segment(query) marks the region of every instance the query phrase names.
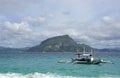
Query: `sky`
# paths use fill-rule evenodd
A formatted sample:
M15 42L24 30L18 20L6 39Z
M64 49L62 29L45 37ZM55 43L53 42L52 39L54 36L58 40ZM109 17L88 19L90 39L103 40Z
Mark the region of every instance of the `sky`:
M40 42L48 38L61 35L66 35L66 34L73 38L77 43L83 44L83 43L91 46L95 48L120 48L120 0L0 0L0 46L16 48L31 47L40 44Z

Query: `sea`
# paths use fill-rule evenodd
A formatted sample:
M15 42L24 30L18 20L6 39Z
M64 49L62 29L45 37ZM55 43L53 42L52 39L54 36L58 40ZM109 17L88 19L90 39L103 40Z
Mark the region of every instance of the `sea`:
M93 55L95 58L102 59L113 62L111 63L105 63L97 65L93 64L82 64L64 63L59 63L59 61L68 61L72 59L70 58L75 58L75 52L43 52L45 53L37 52L0 52L0 78L120 78L120 52L93 52Z

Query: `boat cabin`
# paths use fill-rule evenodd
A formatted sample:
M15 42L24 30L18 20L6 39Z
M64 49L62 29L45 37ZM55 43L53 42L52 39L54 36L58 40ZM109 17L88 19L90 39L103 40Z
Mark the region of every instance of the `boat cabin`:
M82 54L78 53L76 54L77 56L78 57L73 60L76 61L84 61L91 62L95 59L92 57L92 54Z

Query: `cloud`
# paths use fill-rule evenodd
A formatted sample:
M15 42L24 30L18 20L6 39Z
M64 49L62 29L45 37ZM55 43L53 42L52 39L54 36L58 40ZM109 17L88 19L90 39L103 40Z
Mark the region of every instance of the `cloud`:
M46 23L47 18L45 17L43 17L33 18L29 16L30 17L26 17L22 20L27 23L28 23L33 26L39 26L45 23Z
M109 16L105 16L101 18L102 19L98 21L92 24L92 23L87 24L85 23L73 22L65 23L54 25L48 26L50 27L49 34L54 31L54 33L61 34L68 34L77 41L77 42L82 43L88 44L94 47L102 48L105 47L107 48L112 47L118 47L119 44L120 46L119 42L120 44L120 32L119 34L120 28L120 21L119 19L115 19Z
M120 40L120 36L118 35L120 35L119 30L120 32L120 20L115 19L108 16L106 16L102 18L101 19L100 23L98 23L90 27L89 30L91 30L91 32L87 31L86 34L89 36L87 37L94 39L90 41L93 41L93 44L96 44L93 46L106 47L114 47L112 46L117 47L119 46L115 46L119 44Z
M16 47L28 47L33 46L38 44L45 39L49 38L54 36L67 34L69 35L79 43L84 43L90 45L94 47L100 48L109 47L118 47L120 42L120 32L119 34L120 28L120 20L116 19L113 18L109 16L105 16L101 18L102 19L94 23L81 23L73 21L60 23L52 23L48 20L55 18L48 17L50 18L41 16L41 17L34 18L30 17L25 17L22 21L21 19L21 23L13 23L9 21L7 21L0 25L0 32L1 30L0 37L0 44L1 46ZM36 25L38 26L35 26Z
M116 0L66 0L0 0L0 44L1 46L20 47L32 46L38 44L43 40L54 36L67 34L71 36L73 38L79 43L85 43L90 45L94 47L115 47L119 45L120 41L120 32L119 34L120 28L120 18L119 20L120 9L119 5L120 1Z
M1 46L14 47L27 47L32 46L37 44L37 41L41 40L39 38L40 35L37 33L32 31L27 23L22 22L20 23L12 23L8 21L9 22L3 22L5 23L1 26L0 27L0 32L1 30L0 36L0 40Z
M30 17L24 19L27 21L34 22L44 22L46 19L47 18L41 17L36 18L38 19L34 19Z

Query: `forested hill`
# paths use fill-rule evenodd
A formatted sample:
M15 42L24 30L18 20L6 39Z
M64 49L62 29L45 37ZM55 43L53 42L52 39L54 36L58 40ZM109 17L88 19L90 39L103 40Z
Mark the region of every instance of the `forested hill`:
M76 52L78 48L80 50L78 51L83 51L84 46L86 49L86 51L90 51L92 48L93 50L93 48L87 45L83 44L78 44L68 35L61 35L63 36L58 36L50 38L47 39L43 41L38 45L30 48L28 51L35 52Z

